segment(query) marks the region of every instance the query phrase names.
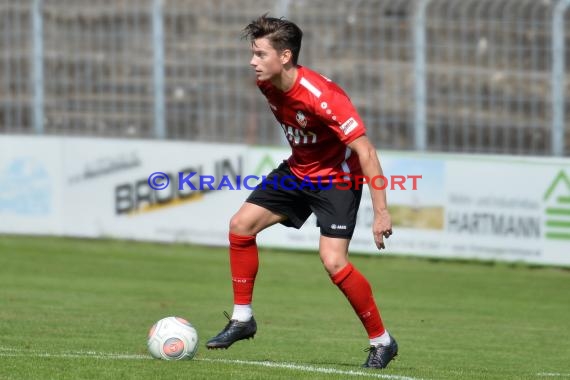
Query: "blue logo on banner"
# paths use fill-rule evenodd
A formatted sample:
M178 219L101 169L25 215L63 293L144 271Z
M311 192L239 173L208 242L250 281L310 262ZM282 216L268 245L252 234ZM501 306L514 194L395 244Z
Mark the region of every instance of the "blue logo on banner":
M51 182L47 171L42 163L30 158L16 158L0 171L0 214L6 213L18 215L37 216L49 214L51 207Z

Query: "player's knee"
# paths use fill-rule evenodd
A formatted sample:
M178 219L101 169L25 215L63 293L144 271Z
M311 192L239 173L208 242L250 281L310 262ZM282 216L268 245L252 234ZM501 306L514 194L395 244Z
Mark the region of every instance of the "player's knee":
M343 257L325 256L326 257L321 257L321 260L325 269L328 273L328 274L332 276L336 274L337 273L348 264L347 260Z
M248 222L246 217L245 219L240 213L236 213L230 220L229 227L230 232L239 235L247 236L248 235L254 235L255 233L253 224Z

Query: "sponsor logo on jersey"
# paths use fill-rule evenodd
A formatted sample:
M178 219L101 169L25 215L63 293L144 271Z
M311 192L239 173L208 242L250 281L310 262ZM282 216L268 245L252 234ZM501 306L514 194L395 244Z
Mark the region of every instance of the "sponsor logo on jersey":
M345 133L343 134L347 135L351 132L358 126L358 122L353 118L351 117L340 126L340 129Z
M307 124L307 120L305 116L301 111L297 111L296 118L296 120L300 126L304 128Z
M333 224L331 225L331 229L337 230L336 229L346 230L347 228L347 226L345 225L340 225Z
M317 135L310 131L306 131L302 129L295 127L285 125L281 124L286 137L293 145L308 144L313 144L317 142Z

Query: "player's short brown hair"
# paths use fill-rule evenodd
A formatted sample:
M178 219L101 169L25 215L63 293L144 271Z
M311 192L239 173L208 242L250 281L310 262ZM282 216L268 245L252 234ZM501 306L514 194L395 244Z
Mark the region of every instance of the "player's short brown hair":
M300 52L302 36L303 34L300 28L294 23L282 18L267 17L267 14L264 14L246 26L243 31L242 38L248 38L252 43L257 39L265 37L269 40L274 49L280 52L289 49L292 54L292 63L296 66Z

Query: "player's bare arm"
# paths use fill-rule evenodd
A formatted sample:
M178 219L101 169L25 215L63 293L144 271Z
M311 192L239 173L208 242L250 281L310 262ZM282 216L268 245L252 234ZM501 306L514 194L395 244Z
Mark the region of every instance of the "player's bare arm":
M381 190L369 185L371 195L374 213L373 232L375 243L378 249L385 249L384 238L388 238L392 233L392 228L391 217L388 210L385 190ZM367 178L372 178L376 176L383 176L383 171L375 148L369 140L367 136L361 136L349 144L350 149L358 155L359 160L363 174Z

